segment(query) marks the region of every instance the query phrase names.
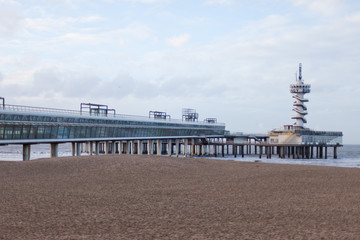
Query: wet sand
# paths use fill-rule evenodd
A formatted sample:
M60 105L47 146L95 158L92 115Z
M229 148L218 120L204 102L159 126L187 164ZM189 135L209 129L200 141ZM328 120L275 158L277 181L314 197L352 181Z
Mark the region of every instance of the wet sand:
M219 160L174 158L151 156L108 155L88 157L69 157L18 162L0 162L0 239L202 239L360 239L360 169L236 162Z

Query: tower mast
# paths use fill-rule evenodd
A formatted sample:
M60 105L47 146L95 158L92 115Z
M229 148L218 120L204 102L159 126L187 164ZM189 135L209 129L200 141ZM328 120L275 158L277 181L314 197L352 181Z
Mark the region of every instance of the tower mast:
M299 67L299 75L297 79L296 80L296 84L291 84L290 87L290 92L294 94L292 98L295 98L295 102L293 104L293 111L297 112L295 113L297 114L291 118L296 120L296 121L293 125L294 129L303 129L304 127L304 123L308 123L307 122L304 115L308 115L306 105L305 107L304 102L308 102L308 99L305 99L304 96L306 93L310 93L310 84L304 84L304 82L302 78L302 65L300 62Z

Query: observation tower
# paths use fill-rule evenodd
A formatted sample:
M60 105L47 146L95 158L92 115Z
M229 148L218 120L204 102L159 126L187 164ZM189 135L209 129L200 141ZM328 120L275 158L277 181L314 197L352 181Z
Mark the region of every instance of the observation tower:
M306 105L305 107L304 102L308 102L308 99L305 99L304 96L306 93L310 93L310 84L305 84L302 78L302 65L300 62L299 67L299 75L296 80L296 84L291 84L290 87L290 92L294 94L293 99L294 97L295 101L293 104L294 108L293 109L296 113L296 115L291 118L296 120L296 121L293 125L294 129L303 129L304 127L304 123L308 123L307 122L304 115L308 115Z
M302 77L302 65L300 62L299 67L299 73L296 77L296 83L290 85L290 91L293 95L292 97L295 99L292 110L297 114L291 118L296 120L294 124L290 125L284 125L278 129L274 129L268 133L269 137L269 144L283 144L300 145L304 144L307 145L311 145L326 144L327 146L334 145L338 146L338 145L342 144L342 132L326 131L318 131L303 127L306 122L305 116L309 113L307 113L307 109L304 103L309 101L304 98L305 94L310 93L310 84L305 84Z

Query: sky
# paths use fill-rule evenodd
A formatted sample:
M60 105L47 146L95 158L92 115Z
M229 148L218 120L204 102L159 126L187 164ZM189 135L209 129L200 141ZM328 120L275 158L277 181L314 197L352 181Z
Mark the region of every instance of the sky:
M294 124L293 99L288 87L295 81L299 63L303 65L303 80L311 86L311 93L304 96L310 100L306 104L308 111L306 127L316 130L342 131L344 144L360 144L360 1L353 0L41 0L0 0L0 94L8 104L71 109L78 110L81 103L92 103L105 104L122 114L147 116L149 111L164 111L173 118L181 119L182 108L196 109L201 119L214 118L226 124L226 129L232 132L257 133L266 133L285 124Z

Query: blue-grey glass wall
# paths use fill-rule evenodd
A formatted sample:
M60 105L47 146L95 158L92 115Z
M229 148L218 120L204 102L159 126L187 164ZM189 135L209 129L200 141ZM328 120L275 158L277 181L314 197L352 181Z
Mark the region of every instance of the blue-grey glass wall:
M223 124L184 122L170 122L159 120L144 119L144 120L101 117L83 116L70 116L53 114L5 111L0 112L0 139L6 140L35 139L47 139L51 140L58 139L62 139L66 140L77 139L119 138L134 137L154 137L181 136L224 135L225 125Z

